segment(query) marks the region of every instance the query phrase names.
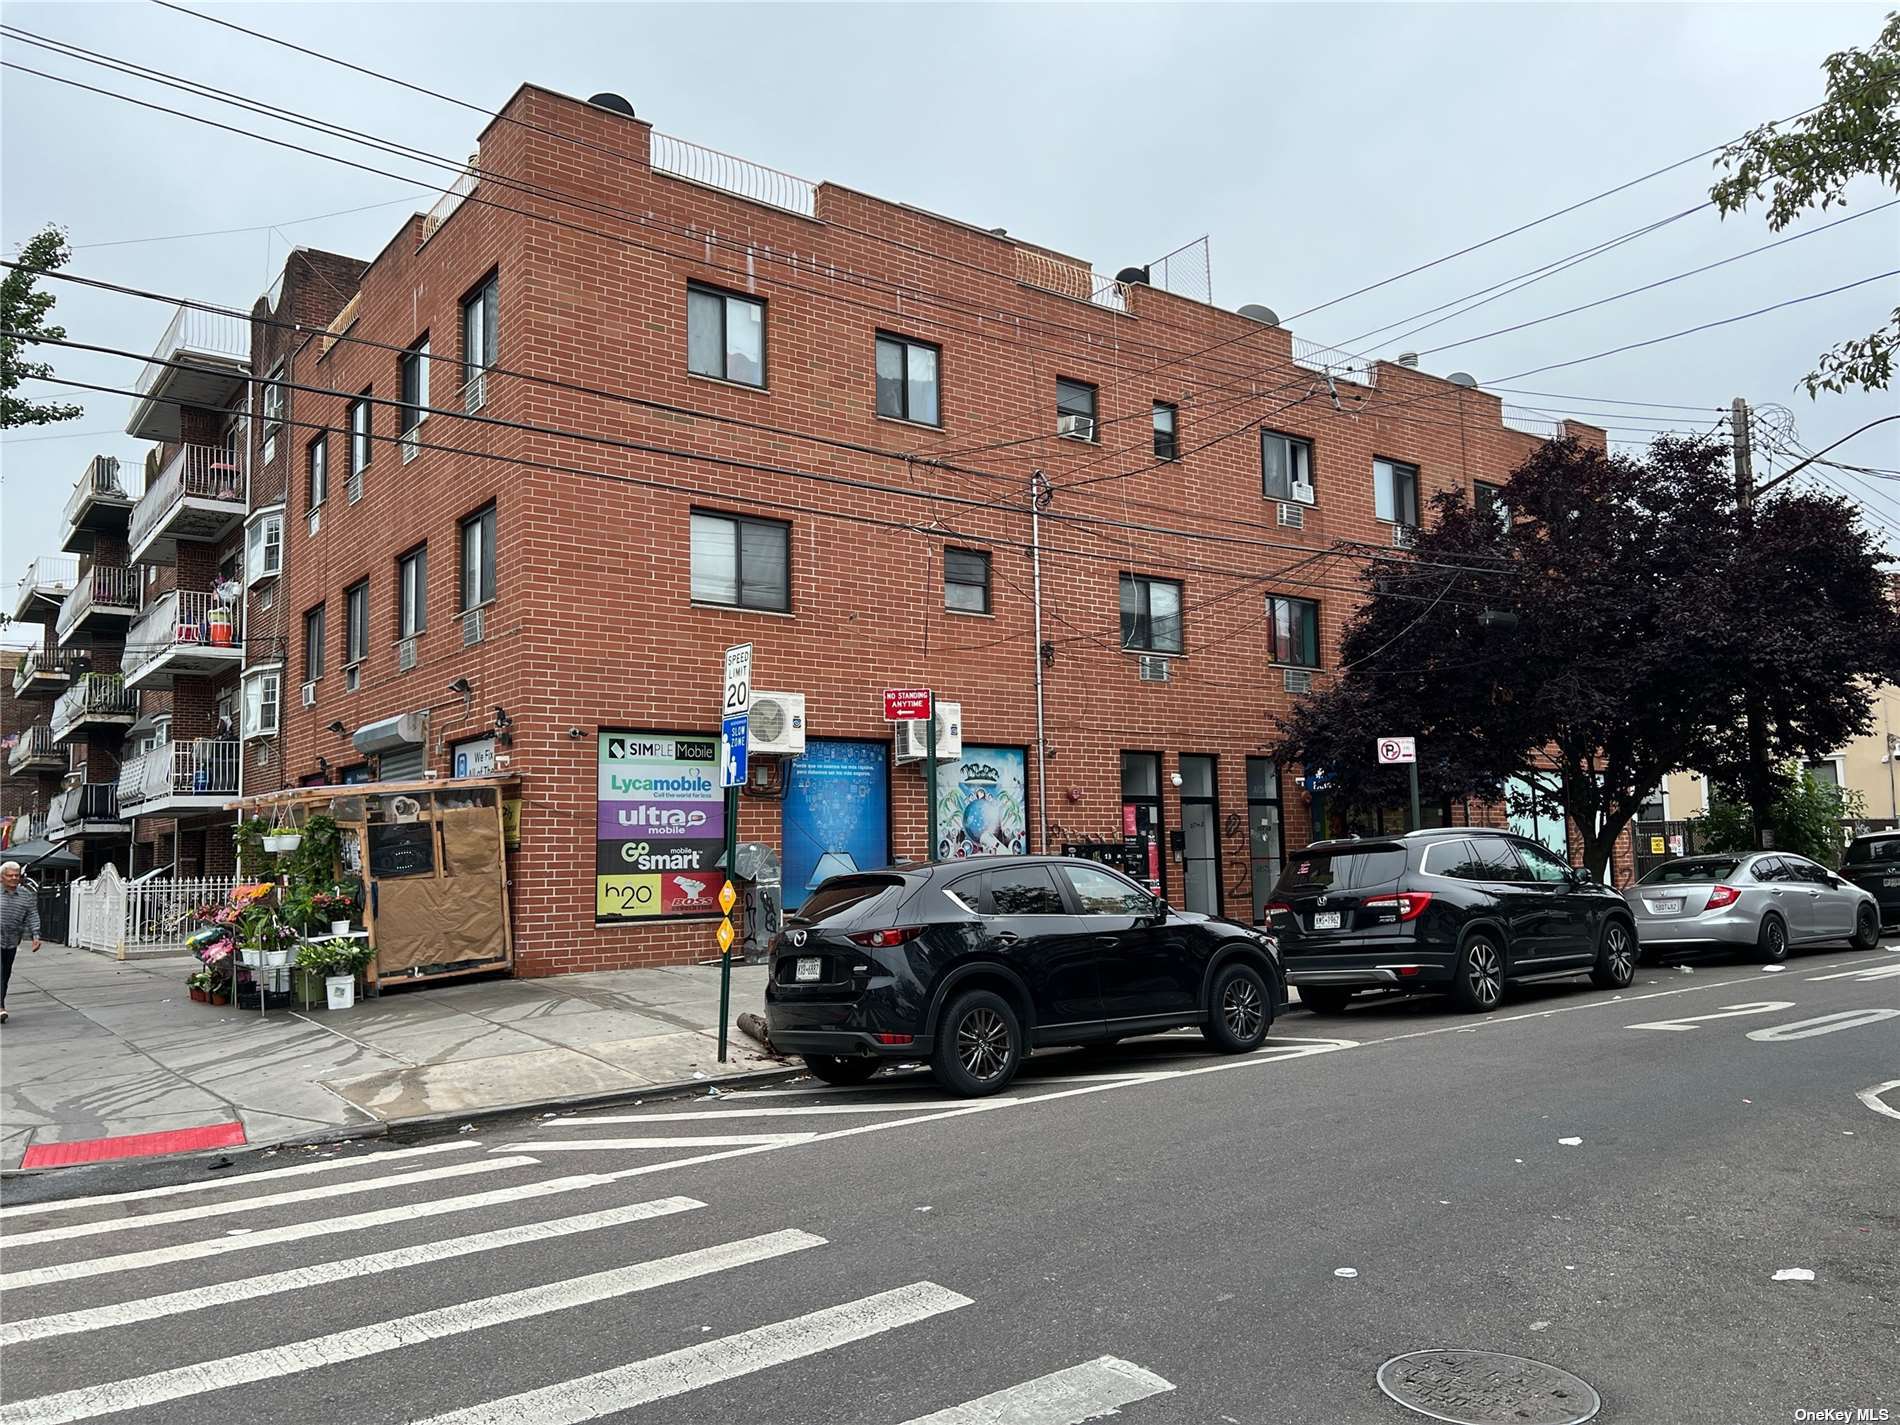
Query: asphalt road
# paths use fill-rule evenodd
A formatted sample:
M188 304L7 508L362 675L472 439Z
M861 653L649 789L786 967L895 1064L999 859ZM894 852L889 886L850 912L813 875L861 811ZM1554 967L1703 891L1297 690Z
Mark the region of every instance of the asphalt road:
M1417 1421L1376 1388L1379 1364L1403 1352L1450 1345L1515 1353L1564 1367L1601 1392L1603 1422L1795 1422L1829 1409L1900 1421L1900 949L1804 955L1777 974L1742 965L1644 971L1621 996L1572 982L1523 990L1494 1016L1466 1018L1437 1000L1373 1002L1332 1020L1291 1013L1257 1056L1205 1055L1194 1035L1130 1042L1109 1053L1039 1055L1004 1101L948 1102L918 1073L847 1091L803 1085L496 1125L431 1141L251 1160L209 1179L202 1167L82 1184L91 1199L9 1200L0 1216L0 1423L111 1418L156 1422L559 1421L759 1422L763 1425L1065 1425L1117 1408L1126 1424Z

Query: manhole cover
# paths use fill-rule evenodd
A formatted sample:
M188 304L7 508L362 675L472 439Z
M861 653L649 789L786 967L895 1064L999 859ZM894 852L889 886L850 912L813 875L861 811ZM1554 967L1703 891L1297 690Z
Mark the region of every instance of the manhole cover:
M1602 1404L1599 1394L1580 1378L1555 1366L1518 1356L1474 1350L1439 1349L1408 1353L1386 1361L1380 1368L1376 1380L1385 1394L1404 1407L1450 1425L1580 1425L1595 1418Z

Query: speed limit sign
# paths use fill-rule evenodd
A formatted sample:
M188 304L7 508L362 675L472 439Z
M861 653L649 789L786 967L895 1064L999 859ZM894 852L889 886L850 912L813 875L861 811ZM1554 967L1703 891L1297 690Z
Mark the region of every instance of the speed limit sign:
M1377 759L1380 764L1407 764L1416 762L1415 739L1411 737L1382 737L1377 740Z

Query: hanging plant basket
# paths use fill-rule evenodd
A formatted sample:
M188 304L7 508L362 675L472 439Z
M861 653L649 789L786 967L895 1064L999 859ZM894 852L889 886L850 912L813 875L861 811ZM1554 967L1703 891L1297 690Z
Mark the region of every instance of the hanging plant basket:
M267 852L278 854L295 850L301 844L302 834L296 831L278 831L267 834L262 838L264 848Z

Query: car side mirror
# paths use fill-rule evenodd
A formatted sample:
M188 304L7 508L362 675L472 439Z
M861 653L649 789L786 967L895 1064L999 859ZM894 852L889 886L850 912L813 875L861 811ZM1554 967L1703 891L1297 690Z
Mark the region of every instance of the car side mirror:
M1146 912L1141 918L1146 923L1152 925L1160 925L1166 922L1169 911L1169 906L1163 898L1157 896L1150 899Z

